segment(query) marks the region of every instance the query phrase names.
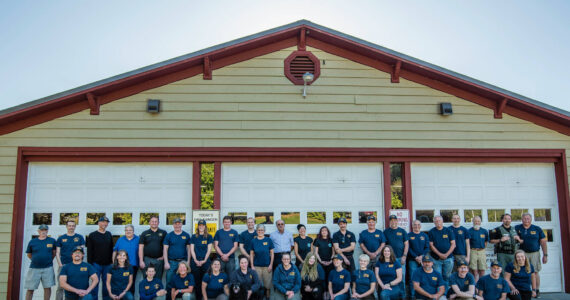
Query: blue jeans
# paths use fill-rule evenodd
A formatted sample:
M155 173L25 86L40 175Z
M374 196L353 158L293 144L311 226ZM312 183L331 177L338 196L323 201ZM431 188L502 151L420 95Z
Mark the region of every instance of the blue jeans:
M168 260L168 261L170 265L170 269L167 271L166 276L166 286L168 286L170 282L172 277L176 274L178 266L181 261L172 260Z
M378 299L381 300L404 299L403 298L401 294L402 294L403 287L403 281L397 286L395 286L391 287L391 290L386 289L384 290L378 290Z
M408 262L408 265L410 277L410 282L409 286L410 292L410 296L413 297L415 296L415 291L413 287L413 282L412 284L411 279L414 273L417 269L423 267L417 263L416 260L412 259L411 258Z
M130 291L126 293L125 292L124 298L123 296L122 300L134 300L134 298L133 293L132 295ZM133 284L134 286L134 281Z
M406 259L406 263L402 264L402 280L399 286L399 291L402 299L405 298L406 294L406 283L405 285L406 277L406 265L407 261ZM397 259L401 262L401 257Z
M100 282L102 285L102 296L104 300L110 299L106 285L107 275L111 269L112 265L100 265L96 263L93 263L92 265L96 271L96 273L99 279L99 282L91 292L90 295L92 296L93 300L98 300L98 295L99 287L98 289Z
M433 267L435 271L439 272L442 276L445 283L445 289L446 293L449 287L449 277L450 277L453 266L454 260L453 256L451 256L446 259L442 260L436 259L434 259L434 265Z

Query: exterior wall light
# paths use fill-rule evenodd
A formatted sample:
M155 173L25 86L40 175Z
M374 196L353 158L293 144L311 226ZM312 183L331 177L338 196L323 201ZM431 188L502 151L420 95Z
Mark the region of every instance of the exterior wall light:
M305 72L302 77L304 82L303 95L302 93L303 98L306 98L307 87L307 83L312 82L314 79L314 74L313 74L309 72Z
M147 112L150 113L159 113L160 111L160 100L156 99L149 99L147 102Z
M440 103L440 114L444 116L452 115L453 113L452 104L450 103Z

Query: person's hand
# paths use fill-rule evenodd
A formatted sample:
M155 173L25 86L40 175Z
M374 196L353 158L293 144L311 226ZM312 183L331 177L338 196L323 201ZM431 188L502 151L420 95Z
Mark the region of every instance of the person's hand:
M352 298L360 299L358 298L360 298L360 294L359 294L355 292L352 294Z
M476 295L476 300L484 300L484 298L482 296Z
M518 295L519 293L518 289L514 288L511 292L511 295Z
M543 255L542 259L542 263L545 264L548 262L548 257L545 255Z
M272 265L271 264L267 267L267 270L270 274L272 271Z
M376 252L371 252L368 254L371 260L375 259L377 256Z
M287 299L290 299L294 297L295 293L292 291L287 291L286 296L287 294Z
M146 266L143 260L140 260L139 263L140 269L145 269Z
M510 236L505 236L501 237L500 241L503 242L510 240Z
M81 297L83 297L87 295L88 294L87 290L79 289L74 292L79 295Z
M164 266L164 270L169 270L170 268L170 264L166 261L165 260Z
M343 260L346 265L349 266L350 264L349 260L346 258L343 259Z
M63 266L61 262L60 264L58 261L58 265L60 269L62 266Z
M439 254L438 257L439 255L440 259L444 260L448 258L447 257L445 254Z
M248 290L247 295L247 299L251 299L250 298L252 294L252 291L250 290Z
M177 288L175 291L170 294L175 297L176 296L179 294L179 290Z
M117 299L120 299L124 297L126 293L126 291L124 291L119 295L118 294Z
M306 293L307 292L311 292L312 290L312 288L308 285L306 285L304 289Z
M466 257L465 260L468 265L470 261L470 257Z
M448 296L448 299L454 299L458 296L456 294L452 294L449 298Z
M225 254L224 254L220 257L223 259L221 260L225 262L229 261L229 255Z
M254 265L253 265L250 267L252 268L250 269L255 271L256 269Z
M421 265L422 263L422 256L417 256L416 258L415 256L415 261L419 264Z
M163 289L161 291L160 289L157 293L157 296L162 296L166 295L167 291Z
M518 235L515 235L514 238L514 240L520 243L524 243L524 239L523 241Z
M406 258L406 256L402 256L401 258L401 262L400 263L404 266L405 266Z
M535 298L536 298L537 294L536 295L536 291L532 291L532 297Z

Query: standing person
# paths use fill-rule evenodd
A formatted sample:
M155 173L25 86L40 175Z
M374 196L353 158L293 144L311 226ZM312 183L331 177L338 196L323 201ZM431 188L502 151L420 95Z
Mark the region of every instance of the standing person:
M261 283L257 274L257 273L249 268L249 262L248 258L244 255L238 256L239 268L230 274L230 285L234 286L239 286L240 289L245 289L247 292L247 299L252 300L261 300L263 297L263 292L261 288Z
M251 243L250 258L251 268L256 271L263 285L268 299L270 296L272 285L272 269L274 257L274 246L272 240L264 235L265 233L265 226L262 224L257 224L257 236L253 239Z
M190 249L190 235L186 232L182 230L182 220L176 217L173 221L173 230L167 234L163 241L163 248L164 268L167 272L166 277L166 283L169 284L174 275L178 270L178 264L185 261L187 265L190 259L189 255ZM171 294L168 289L166 294Z
M325 284L325 274L324 270L318 262L316 256L314 252L309 252L305 258L301 271L301 293L302 299L307 300L319 300L323 299L324 290Z
M517 250L515 253L515 262L511 263L505 267L504 274L504 278L508 283L511 290L510 294L508 294L509 299L516 300L531 300L532 297L537 297L537 274L533 266L523 250Z
M422 261L422 268L417 269L415 273L412 276L412 282L415 291L416 299L424 299L428 300L435 299L439 299L445 292L445 283L443 279L441 273L433 269L434 262L430 255L428 254L423 256Z
M367 218L367 229L362 231L359 236L358 242L362 251L368 255L370 263L368 267L370 269L372 269L376 263L378 255L380 254L381 249L385 246L386 240L384 235L381 230L376 229L376 217L373 215L369 215Z
M355 270L351 277L353 286L352 289L352 298L354 299L375 300L374 293L376 284L376 280L373 272L368 267L370 263L370 259L367 254L362 254L359 258L359 269Z
M534 269L536 274L536 293L539 297L540 281L540 277L539 273L542 267L541 262L545 264L546 264L548 260L547 239L542 229L538 226L531 224L532 220L532 216L528 213L524 213L522 216L522 224L515 226L515 230L520 238L520 248L524 251L527 258ZM540 252L540 248L542 248L543 255L541 261Z
M144 278L140 281L139 286L139 294L140 300L164 300L167 293L163 286L162 281L155 277L156 273L155 265L149 264L146 268L141 270L146 270Z
M211 300L227 300L229 295L229 290L228 286L229 278L227 274L221 272L221 263L219 259L212 260L211 267L209 273L205 274L202 280L201 288L203 297L196 299Z
M434 269L441 274L445 283L445 289L448 289L449 278L451 274L454 261L452 254L455 248L455 237L452 230L443 226L443 220L441 216L437 216L433 218L435 227L430 230L428 234L430 242L431 256L435 258L434 265Z
M108 290L103 287L112 264L113 244L112 234L106 230L110 220L105 216L103 216L98 219L98 229L88 235L86 243L87 247L87 261L95 268L99 281L103 283L102 294L103 299L107 299L109 297ZM93 299L98 300L98 285L91 292Z
M166 236L166 231L159 228L159 220L158 216L152 216L149 221L149 226L150 228L142 232L139 239L139 266L141 270L143 270L150 265L154 266L153 271L154 269L153 279L155 276L158 280L162 280L162 276L164 267L163 246L163 242ZM142 277L146 276L144 273Z
M422 267L422 260L423 256L429 254L429 238L427 234L421 231L421 222L418 220L414 220L412 224L412 232L408 233L409 248L408 255L408 265L410 277L412 276L417 269ZM408 284L411 298L414 298L415 292L413 285L409 285Z
M213 239L207 230L207 222L202 218L198 223L195 233L192 237L190 242L191 262L190 266L192 274L196 283L196 298L201 300L202 294L202 278L208 271L210 267L210 255L213 245Z
M74 249L80 246L83 247L85 244L85 240L83 236L79 234L75 233L76 226L76 222L70 218L66 223L66 228L67 232L63 235L59 236L56 242L56 259L60 271L64 264L72 263L72 253ZM58 281L56 293L56 300L63 300L64 291L59 284L59 281Z
M501 276L502 271L502 267L498 261L493 261L491 264L491 273L480 278L476 285L476 288L478 292L477 294L485 299L496 299L505 300L507 294L511 292L510 288L507 281Z
M238 238L240 253L246 256L250 260L249 255L251 248L251 243L252 239L256 236L255 223L255 219L252 217L248 217L247 220L247 229L240 233Z
M356 243L356 239L354 233L347 230L347 222L346 218L342 217L338 219L339 231L333 234L333 245L336 253L342 257L347 270L349 270L349 272L353 272L356 268L355 268L353 255Z
M319 263L322 265L325 272L325 282L328 286L328 276L330 271L334 269L334 265L332 263L332 258L335 253L334 252L331 235L329 230L327 226L322 226L320 229L316 239L314 242L315 253L317 257Z
M334 269L330 272L328 282L328 291L330 295L330 300L348 300L350 297L350 287L351 277L350 272L343 268L344 257L340 254L336 254L333 258Z
M457 262L462 261L470 262L470 237L467 229L460 225L461 219L459 215L456 214L452 216L452 220L453 224L449 228L453 231L455 238L455 248L453 252L454 262L453 271L456 272L457 270Z
M475 280L473 275L469 273L469 269L467 261L460 260L457 262L458 266L457 272L452 274L450 278L450 288L448 298L451 299L472 299L483 300L483 298L476 295L475 290Z
M122 299L129 300L134 300L134 295L130 291L132 285L134 285L134 276L136 273L130 264L127 252L124 250L119 250L115 256L114 254L113 265L107 275L105 288L107 289L111 299L116 300Z
M275 300L287 300L285 299L301 300L300 294L301 282L301 276L299 271L296 266L291 264L291 257L290 253L284 253L282 256L282 263L275 270L273 276L273 284L275 288L275 292L274 297Z
M195 300L196 299L194 291L196 286L194 278L190 272L190 267L185 261L181 261L177 266L176 273L171 279L168 284L168 287L170 290L171 299Z
M281 259L282 255L286 253L290 254L294 247L294 243L293 236L289 231L285 230L285 222L280 219L276 221L277 231L272 232L270 235L271 240L273 241L274 249L274 253L273 270L276 270L277 266L281 263Z
M306 235L306 227L302 224L298 224L297 228L299 235L294 238L294 250L296 259L295 264L299 270L303 264L307 254L312 251L313 239Z
M398 226L398 220L396 215L389 215L389 228L384 229L384 234L387 240L386 245L390 245L392 247L394 254L396 258L400 263L402 267L403 265L402 271L403 285L405 290L406 267L405 269L408 254L409 246L408 236L406 231Z
M72 262L68 264L63 265L59 277L60 286L65 290L65 300L69 299L74 300L78 299L87 300L92 300L91 291L96 289L99 282L99 278L95 269L89 264L83 261L84 255L83 247L80 246L75 248L72 254Z
M28 257L31 261L26 277L24 288L26 291L26 300L32 300L34 291L39 287L40 281L44 289L44 299L47 300L51 298L51 287L55 285L55 278L53 266L53 262L56 252L56 240L48 236L48 226L43 224L38 227L38 237L31 240L28 244L26 252Z
M128 256L128 260L129 264L132 269L133 279L133 283L130 288L130 292L134 298L135 292L135 286L134 282L138 271L138 264L139 260L138 253L139 241L139 237L134 234L134 226L130 224L125 226L125 235L120 237L117 241L113 249L113 261L115 261L116 256L118 252L122 250L126 252Z
M231 274L235 269L235 263L234 254L238 247L238 232L232 229L231 230L232 220L230 216L224 216L223 221L223 228L218 230L215 234L214 239L214 246L217 253L222 263L222 270L227 274Z
M403 275L403 268L399 260L395 257L394 252L391 246L386 245L382 250L378 260L375 266L375 278L379 285L378 298L382 300L398 299L403 298L405 291L402 283L404 278Z
M494 229L490 233L490 242L495 245L495 250L497 254L497 259L501 266L505 266L509 263L514 261L514 252L516 251L521 240L517 234L515 229L511 225L512 220L511 215L506 213L501 216L502 225Z
M471 272L475 278L475 282L477 282L479 278L485 275L486 267L486 253L485 249L489 240L489 234L486 229L481 227L481 219L478 215L473 218L473 227L468 230L470 238L471 255L469 265Z

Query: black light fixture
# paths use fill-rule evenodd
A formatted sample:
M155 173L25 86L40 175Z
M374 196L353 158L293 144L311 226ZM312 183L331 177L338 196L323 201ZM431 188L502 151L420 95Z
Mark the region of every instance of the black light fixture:
M452 104L450 103L440 103L440 114L444 116L452 115L453 113Z
M150 113L159 113L160 111L160 100L156 99L149 99L147 102L147 112Z

